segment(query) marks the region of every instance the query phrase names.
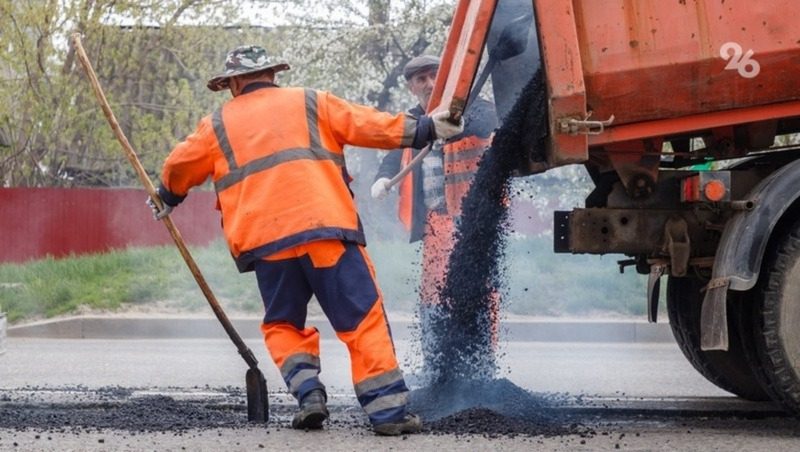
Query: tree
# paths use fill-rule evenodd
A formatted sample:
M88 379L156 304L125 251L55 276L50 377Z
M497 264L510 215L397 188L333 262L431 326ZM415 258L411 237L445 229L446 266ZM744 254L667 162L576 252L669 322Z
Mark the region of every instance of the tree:
M0 102L7 107L0 114L0 166L4 186L130 185L135 180L88 88L68 41L72 31L79 30L84 34L84 44L122 126L149 171L155 174L174 141L192 130L200 116L222 102L219 96L205 90L206 78L217 71L227 49L247 41L264 45L269 52L293 64L283 83L328 89L343 97L387 109L406 108L411 101L397 83L401 67L411 57L426 50L439 52L453 2L370 0L328 1L296 0L252 1L182 0L158 1L79 0L73 1L45 0L38 2L3 2L0 6ZM289 24L270 28L255 23L276 7L295 12L284 15Z

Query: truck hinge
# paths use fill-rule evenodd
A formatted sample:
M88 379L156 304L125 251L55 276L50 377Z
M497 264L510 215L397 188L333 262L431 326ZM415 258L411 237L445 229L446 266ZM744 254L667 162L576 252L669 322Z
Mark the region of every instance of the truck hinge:
M598 135L603 133L606 127L610 126L613 122L615 118L613 114L605 121L588 120L592 113L590 112L584 119L566 118L559 120L559 129L561 133L572 135L584 134L589 135Z
M673 217L667 220L664 233L665 239L664 250L670 255L670 271L672 276L681 277L686 275L691 249L687 223L683 218L677 217Z

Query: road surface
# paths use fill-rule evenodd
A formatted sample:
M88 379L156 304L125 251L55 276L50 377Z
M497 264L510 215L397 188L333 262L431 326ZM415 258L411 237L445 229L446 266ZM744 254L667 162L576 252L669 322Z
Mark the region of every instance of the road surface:
M330 450L489 450L613 450L619 449L674 450L787 450L800 448L800 424L771 405L744 403L705 381L685 360L674 343L567 343L511 342L502 344L500 377L510 385L535 395L530 400L546 402L531 412L541 423L515 427L512 412L486 422L487 411L472 412L470 417L449 419L456 424L430 422L434 430L403 438L379 438L370 433L352 395L346 350L336 340L322 340L322 377L331 392L331 421L323 432L296 432L287 427L294 407L260 341L248 339L270 384L272 419L268 426L246 424L242 393L246 367L229 342L221 339L126 340L9 338L5 355L0 355L0 450L147 450L259 450L319 450L320 443ZM400 340L395 344L413 390L419 388L414 373L419 354L412 341ZM480 418L472 434L465 433L462 423L475 422L474 415ZM519 400L495 400L512 407ZM136 410L144 400L148 404L144 413ZM508 423L508 429L497 428L499 423Z

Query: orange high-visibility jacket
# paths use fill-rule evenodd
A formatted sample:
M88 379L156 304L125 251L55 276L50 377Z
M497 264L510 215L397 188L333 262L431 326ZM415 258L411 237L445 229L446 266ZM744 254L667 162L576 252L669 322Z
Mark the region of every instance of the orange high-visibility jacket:
M287 248L315 240L336 239L364 244L365 240L352 195L349 188L342 147L347 144L363 147L387 149L412 145L418 120L405 114L390 115L365 106L352 104L326 92L300 88L283 88L268 86L233 98L212 114L203 118L194 133L175 147L165 162L162 175L162 186L177 198L185 196L191 187L201 184L210 176L215 186L226 240L241 272L251 270L253 261Z

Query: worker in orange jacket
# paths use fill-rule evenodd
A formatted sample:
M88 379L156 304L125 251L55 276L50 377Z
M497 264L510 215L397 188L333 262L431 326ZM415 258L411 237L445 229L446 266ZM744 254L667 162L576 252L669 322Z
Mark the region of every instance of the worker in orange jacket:
M409 232L411 243L423 239L422 270L420 295L423 323L426 318L426 307L440 303L439 292L444 285L448 261L454 245L455 223L461 212L462 201L469 188L483 153L490 146L494 130L497 126L497 117L494 104L477 96L464 113L464 132L449 138L443 145L435 144L429 154L399 184L398 217ZM440 58L430 55L421 55L410 60L404 67L404 75L409 90L420 102L407 113L414 117L420 117L424 115L431 97L440 63ZM385 184L420 152L420 148L412 146L391 152L383 158L370 193L375 198L382 198L389 192ZM492 323L489 327L495 342L498 330L498 300L494 299L491 308Z
M319 429L328 416L325 387L320 380L319 331L305 325L308 301L314 294L339 337L348 347L355 392L376 433L386 435L419 432L421 419L407 411L408 390L397 360L374 269L365 249L365 239L349 185L343 150L344 145L389 149L401 146L420 147L433 140L458 134L464 126L447 121L447 114L415 117L404 114L391 115L365 106L349 103L327 92L301 88L283 88L275 84L275 73L289 69L287 63L272 64L263 47L241 46L228 53L223 72L209 80L208 88L215 92L228 88L234 98L201 120L196 130L172 150L164 165L158 193L166 208L153 210L158 219L166 215L186 197L189 190L211 177L217 194L225 238L240 271L254 271L266 310L261 328L267 348L300 407L291 424L297 429Z

